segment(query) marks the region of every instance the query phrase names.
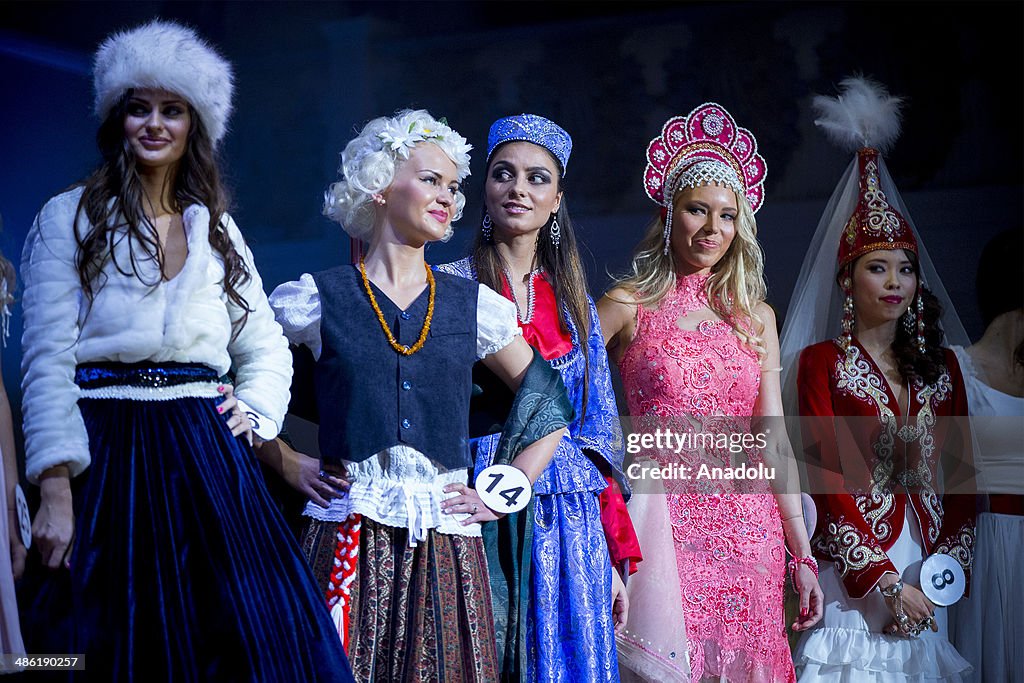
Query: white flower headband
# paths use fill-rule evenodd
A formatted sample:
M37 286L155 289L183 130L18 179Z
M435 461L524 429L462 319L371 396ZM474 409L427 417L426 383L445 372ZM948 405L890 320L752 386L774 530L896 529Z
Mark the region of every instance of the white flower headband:
M431 123L416 118L404 128L395 128L380 132L376 135L382 144L382 149L390 149L397 157L408 159L411 151L418 143L426 141L437 141L457 166L459 181L469 175L470 151L472 147L462 136L448 126L446 120L443 118Z

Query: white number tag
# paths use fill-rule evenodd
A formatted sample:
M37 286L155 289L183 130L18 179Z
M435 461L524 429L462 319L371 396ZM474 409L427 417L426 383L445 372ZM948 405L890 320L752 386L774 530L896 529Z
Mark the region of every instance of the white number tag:
M31 524L31 519L27 502L22 489L20 485L16 485L15 489L16 507L19 525L19 531L22 542L26 549L30 548L32 539Z
M920 576L921 588L926 597L938 606L947 606L955 603L964 595L966 584L966 578L962 566L952 557L943 553L935 553L924 560L921 567Z
M532 487L527 475L513 465L497 464L486 468L476 477L476 490L484 504L496 512L503 513L510 513L517 512L525 508L528 504L532 495Z

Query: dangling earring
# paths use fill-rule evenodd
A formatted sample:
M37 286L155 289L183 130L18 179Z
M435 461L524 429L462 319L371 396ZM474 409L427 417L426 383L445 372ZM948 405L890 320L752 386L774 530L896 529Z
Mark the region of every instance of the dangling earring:
M482 235L484 243L491 243L492 239L493 225L492 220L488 213L485 212L482 223Z
M552 219L549 234L552 245L557 250L560 244L560 227L558 223L557 218L553 216Z
M921 354L925 354L925 341L924 334L925 324L923 318L923 300L919 291L916 297L916 341L918 349Z
M852 282L849 276L845 276L842 282L842 288L845 293L842 322L842 332L840 336L840 346L844 352L849 352L852 342L851 334L855 325L854 306L854 301L852 295Z
M913 336L916 330L915 313L915 302L912 303L901 317L900 322L905 333L909 336Z
M670 240L673 210L673 205L671 202L664 210L663 208L665 226L663 232L664 245L663 254L667 256L670 251Z

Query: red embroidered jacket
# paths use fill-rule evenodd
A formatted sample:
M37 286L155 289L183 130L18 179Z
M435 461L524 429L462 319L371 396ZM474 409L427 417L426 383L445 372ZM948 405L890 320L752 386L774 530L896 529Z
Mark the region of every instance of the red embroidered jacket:
M965 422L941 419L950 416L968 414L964 382L953 352L944 348L947 371L931 386L917 381L910 384L908 417L903 415L885 377L855 338L847 355L834 340L809 346L801 353L798 378L800 412L808 471L819 519L812 547L817 558L835 562L850 596L859 599L871 591L884 573L897 571L886 555L902 531L908 500L917 515L926 556L936 552L947 553L961 563L969 580L974 541L974 496L945 494L953 477L970 476L970 437ZM939 460L944 474L939 482Z

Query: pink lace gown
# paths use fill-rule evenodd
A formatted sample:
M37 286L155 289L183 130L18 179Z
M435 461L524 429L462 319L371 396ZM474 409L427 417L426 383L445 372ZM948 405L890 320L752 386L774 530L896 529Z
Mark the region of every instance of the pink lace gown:
M700 463L724 468L739 463L726 449L659 453L658 460L688 465L691 481L664 481L682 600L692 680L795 681L784 621L785 554L781 520L768 480L739 482L697 478ZM681 329L677 322L683 315L707 305L706 276L688 276L652 311L639 306L635 336L619 365L634 426L644 431L668 425L675 431L714 433L748 430L761 375L756 352L744 345L725 321L703 321L695 331ZM742 453L748 464L758 464L758 453Z

